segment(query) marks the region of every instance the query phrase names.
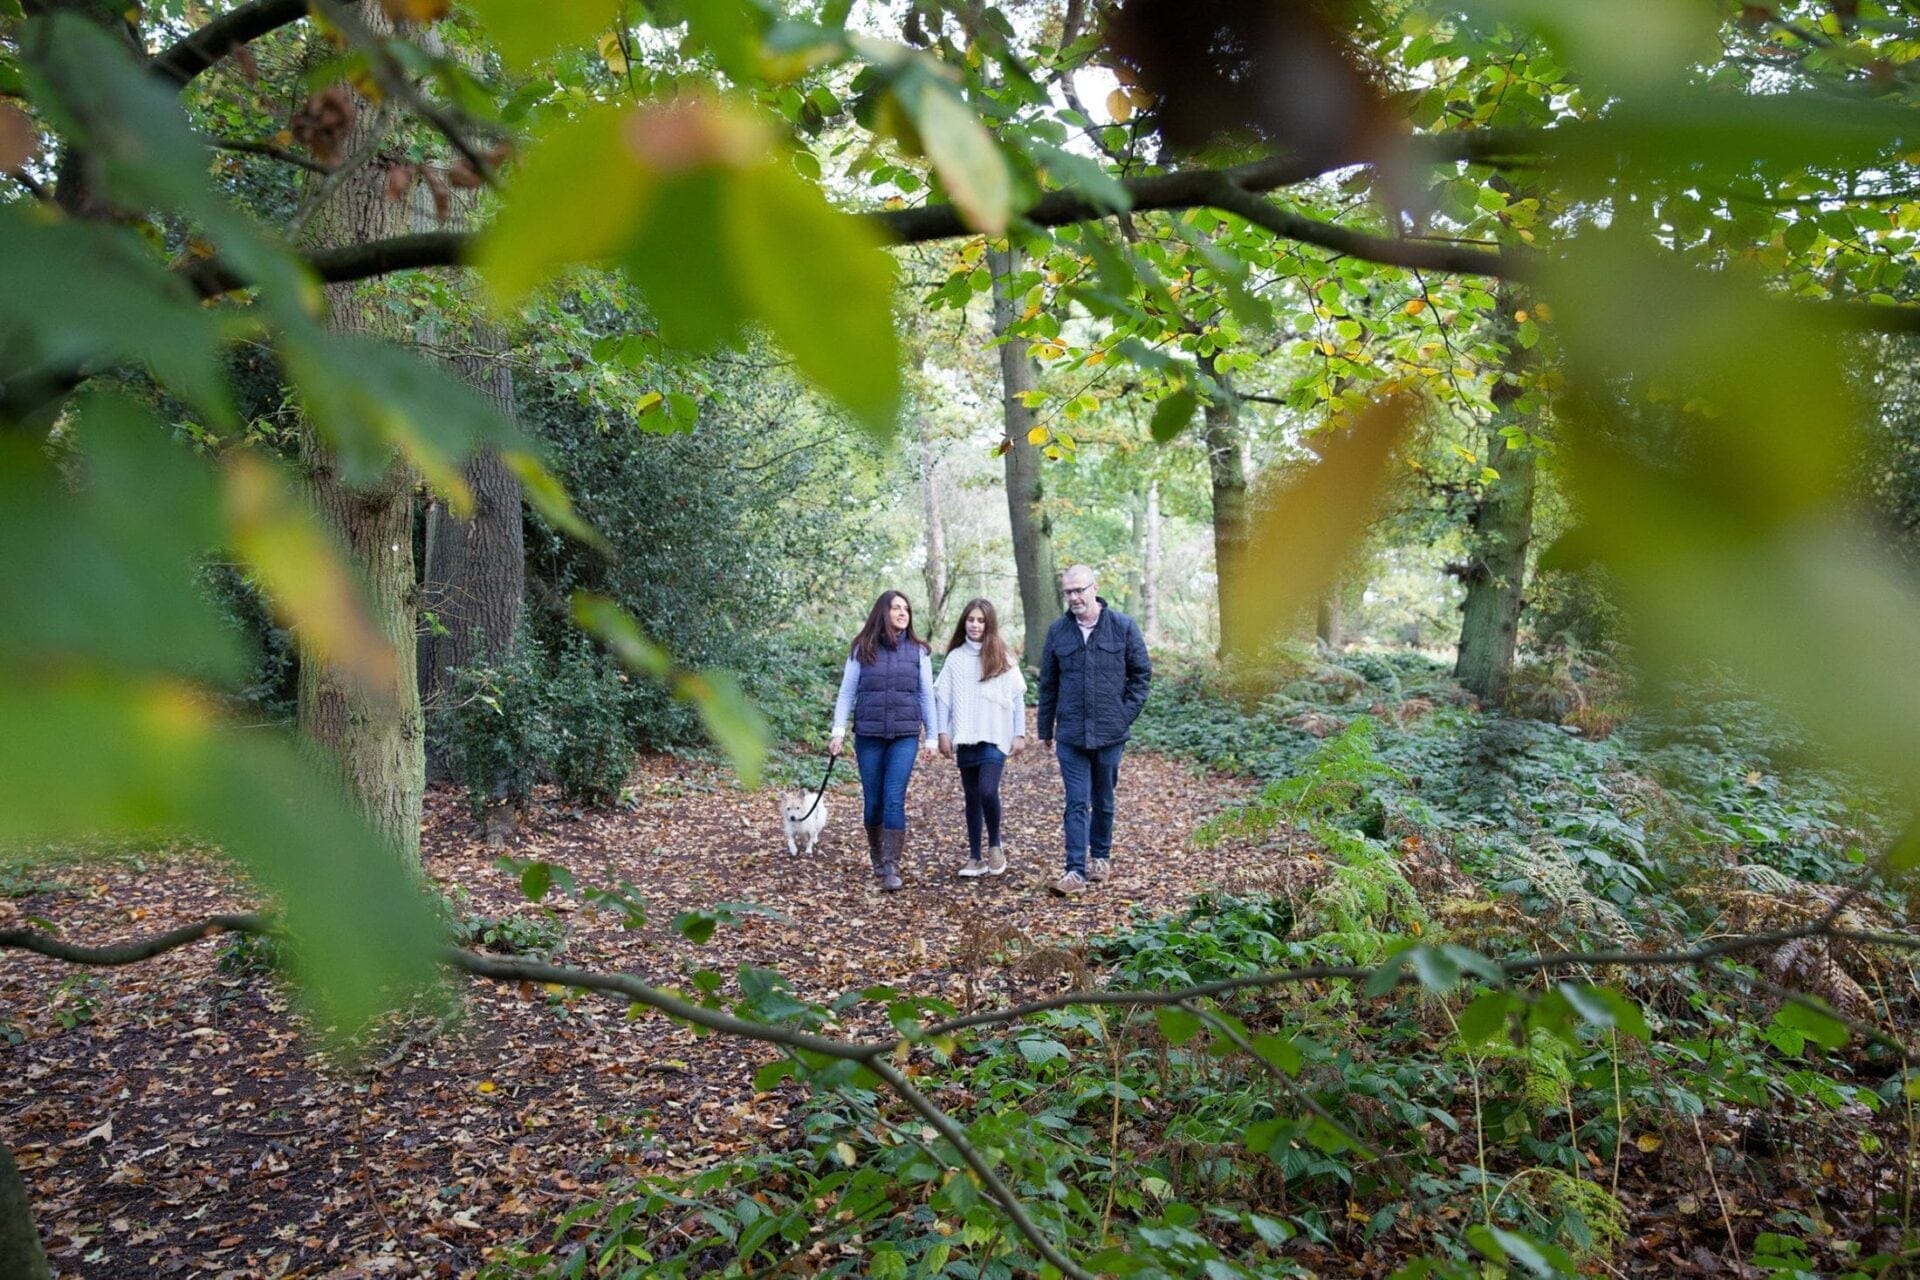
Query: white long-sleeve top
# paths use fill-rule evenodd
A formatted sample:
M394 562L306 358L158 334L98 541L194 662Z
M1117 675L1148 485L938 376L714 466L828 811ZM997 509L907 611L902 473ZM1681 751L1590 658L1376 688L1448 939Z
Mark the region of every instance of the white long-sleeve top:
M934 685L935 721L939 733L947 735L954 746L991 742L1003 752L1010 752L1014 740L1025 736L1024 679L1017 665L988 681L981 681L980 644L968 641L947 654Z

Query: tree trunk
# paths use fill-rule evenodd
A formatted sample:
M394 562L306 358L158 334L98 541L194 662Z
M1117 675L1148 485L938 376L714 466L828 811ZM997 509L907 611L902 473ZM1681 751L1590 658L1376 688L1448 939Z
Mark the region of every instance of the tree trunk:
M6 1143L0 1143L0 1275L13 1280L49 1280L51 1274L32 1215L24 1181Z
M1160 639L1161 622L1160 615L1161 525L1159 481L1155 479L1148 484L1144 517L1144 540L1141 558L1142 566L1142 584L1139 621L1145 638L1150 644Z
M1529 360L1517 339L1513 317L1516 307L1524 305L1511 291L1502 291L1499 302L1501 335L1509 350L1503 378L1493 391L1494 412L1487 433L1486 464L1500 474L1489 484L1471 515L1470 559L1463 575L1466 591L1455 675L1466 689L1486 700L1497 702L1506 697L1514 662L1528 553L1531 540L1537 476L1537 455L1531 444L1513 449L1501 430L1513 427L1532 430L1533 420L1516 409Z
M351 490L340 482L336 464L310 431L301 444L308 498L323 520L334 529L363 582L374 625L395 654L398 678L395 689L370 689L325 666L310 652L301 652L297 721L308 740L329 758L374 826L409 867L419 866L424 774L423 727L417 680L416 593L413 529L415 476L397 457L380 482L367 490ZM386 169L367 163L332 192L313 220L312 243L317 247L339 247L395 234L405 226L400 205L385 198ZM326 289L331 324L339 330L400 337L390 313L369 303L365 286L337 285ZM383 126L382 114L360 99L359 114L345 149L357 155ZM370 22L384 22L383 14L371 7L364 16Z
M429 499L425 514L424 558L419 605L432 618L418 638L418 675L424 714L430 715L452 703L453 671L483 658L493 662L512 651L526 586L521 484L496 453L490 450L471 457L462 472L475 500L471 517L462 519L439 497ZM476 354L459 356L452 363L461 376L510 416L515 408L511 376L504 364L487 354L505 346L498 329L482 323L473 330ZM444 780L448 769L443 745L430 736L427 745L427 776Z
M1003 379L1003 413L1008 446L1004 456L1006 483L1014 556L1024 619L1025 642L1022 662L1030 669L1036 668L1048 628L1062 610L1050 519L1044 506L1043 456L1027 438L1035 417L1021 396L1035 387L1035 369L1017 339L1006 340L1017 316L1009 282L1019 269L1019 251L989 251L995 335L1002 340L999 355Z
M475 503L470 517L458 517L439 496L429 497L425 512L419 607L430 624L420 628L417 663L423 709L430 731L426 740L427 777L438 782L450 776L445 746L438 737L435 713L451 705L455 671L478 660L497 661L513 650L525 593L525 544L520 480L491 449L471 458L462 471ZM467 348L449 360L451 369L510 419L517 413L512 376L501 356L509 344L502 328L482 318L455 335ZM469 230L479 199L478 192L456 188L445 196L443 219L428 183L417 180L411 188L410 224L415 232ZM434 52L447 53L435 31L422 42ZM480 72L478 62L467 56L470 69Z
M1249 651L1265 637L1243 635L1239 601L1245 588L1243 559L1250 532L1244 440L1238 401L1227 378L1218 372L1214 356L1203 356L1198 359L1199 368L1218 385L1213 399L1206 407L1204 441L1208 456L1216 563L1221 656L1236 650Z
M1339 588L1337 584L1322 597L1317 606L1315 634L1318 642L1328 650L1338 653L1343 643L1342 601Z
M918 438L925 528L925 582L927 594L926 619L923 630L930 637L939 633L949 591L945 536L938 485L938 462L926 416L920 417Z

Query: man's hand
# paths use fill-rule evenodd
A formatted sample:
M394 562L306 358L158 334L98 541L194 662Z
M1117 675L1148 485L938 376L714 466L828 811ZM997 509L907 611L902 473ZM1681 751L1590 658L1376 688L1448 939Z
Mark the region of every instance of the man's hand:
M1051 751L1053 748L1053 740L1050 738L1041 738L1038 743L1042 748Z

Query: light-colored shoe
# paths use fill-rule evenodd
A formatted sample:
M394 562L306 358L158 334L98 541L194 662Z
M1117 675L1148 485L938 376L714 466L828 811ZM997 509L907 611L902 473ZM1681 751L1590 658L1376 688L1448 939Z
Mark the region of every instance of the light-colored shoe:
M990 874L989 864L977 858L968 861L958 872L959 878L976 878L986 876Z
M986 874L993 876L1000 876L1005 874L1009 868L1003 847L999 845L991 845L989 849L986 864Z
M1089 865L1090 869L1089 880L1096 883L1107 881L1112 876L1111 859L1105 858L1096 858L1091 860Z
M1084 891L1087 886L1087 880L1078 872L1068 871L1049 886L1049 891L1063 897L1074 896Z

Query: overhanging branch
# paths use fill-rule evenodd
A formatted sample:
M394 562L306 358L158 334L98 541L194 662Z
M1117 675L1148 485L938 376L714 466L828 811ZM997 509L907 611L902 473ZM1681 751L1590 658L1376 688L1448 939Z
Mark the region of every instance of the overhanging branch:
M183 39L154 57L149 66L156 74L182 88L235 49L273 31L303 19L308 14L308 0L250 0L205 24Z

